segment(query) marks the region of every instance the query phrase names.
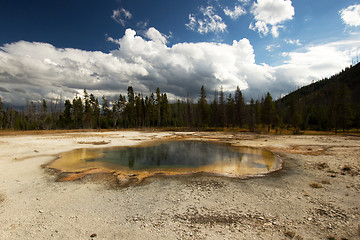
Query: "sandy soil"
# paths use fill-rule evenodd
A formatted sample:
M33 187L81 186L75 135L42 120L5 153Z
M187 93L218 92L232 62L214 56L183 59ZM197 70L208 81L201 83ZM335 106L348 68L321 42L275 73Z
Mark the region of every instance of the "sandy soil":
M234 133L116 132L75 132L31 135L4 135L0 137L0 239L254 239L360 239L360 138L352 136L271 136L254 134ZM201 139L217 139L239 146L249 146L269 149L279 154L283 160L283 169L263 177L243 179L198 175L189 177L153 177L138 185L121 188L102 174L93 174L76 181L56 182L58 176L40 166L54 160L59 153L83 147L94 148L108 146L132 145L152 140L183 135Z

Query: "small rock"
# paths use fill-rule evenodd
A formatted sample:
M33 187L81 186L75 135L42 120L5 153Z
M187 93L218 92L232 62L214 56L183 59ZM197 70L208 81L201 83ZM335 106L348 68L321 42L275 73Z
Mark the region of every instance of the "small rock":
M342 171L350 171L351 169L349 166L345 165L342 169Z
M312 221L312 218L310 217L306 219L309 221Z
M36 153L40 152L39 151L35 149L34 152Z
M92 238L94 238L98 236L96 235L98 234L94 233L89 236Z
M324 184L330 185L331 184L330 181L326 180L322 180L321 183Z
M41 210L39 210L39 213L43 213L43 211Z
M310 187L315 188L323 188L323 187L320 183L316 182L314 182L310 184L309 183Z
M283 234L286 236L290 238L294 238L296 234L294 233L296 232L291 231L287 231Z

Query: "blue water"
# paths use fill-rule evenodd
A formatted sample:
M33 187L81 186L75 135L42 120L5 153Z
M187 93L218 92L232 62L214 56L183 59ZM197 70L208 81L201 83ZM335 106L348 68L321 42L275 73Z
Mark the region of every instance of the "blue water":
M127 167L132 170L137 170L157 168L195 168L200 166L209 165L221 161L235 161L240 163L243 157L251 154L242 153L238 150L228 145L208 142L192 141L170 141L155 145L149 146L124 147L116 149L103 150L102 157L98 158L88 159L87 162L105 162L122 166Z

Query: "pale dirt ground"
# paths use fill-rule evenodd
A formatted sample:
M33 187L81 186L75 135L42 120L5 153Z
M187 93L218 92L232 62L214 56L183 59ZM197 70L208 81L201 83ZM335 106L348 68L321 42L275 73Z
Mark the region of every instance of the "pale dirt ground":
M360 239L360 137L346 136L273 136L238 133L184 133L162 132L112 132L98 133L61 133L37 135L12 135L0 136L0 239ZM283 169L263 177L243 179L209 176L158 177L149 179L139 185L120 188L101 176L91 175L82 180L67 182L56 182L57 176L40 166L56 158L57 154L77 148L129 145L176 135L190 135L195 138L204 139L218 139L240 146L258 147L272 150L280 155L283 160ZM106 145L93 145L94 141L106 143Z

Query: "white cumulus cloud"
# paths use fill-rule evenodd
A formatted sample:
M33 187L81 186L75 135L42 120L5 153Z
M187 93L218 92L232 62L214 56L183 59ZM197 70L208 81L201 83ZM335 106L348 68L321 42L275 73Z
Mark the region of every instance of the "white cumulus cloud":
M355 4L341 10L339 12L344 23L350 26L356 26L354 27L360 26L360 4Z
M277 38L279 34L278 30L283 27L282 23L288 20L291 20L295 14L295 11L293 6L291 0L258 0L254 2L251 8L251 12L254 16L255 23L251 23L249 27L251 29L258 32L262 35L266 36L269 32L269 25L271 28L271 32L274 37Z
M258 31L262 36L266 36L268 34L269 30L269 29L266 23L262 21L256 21L253 25L253 23L250 24L249 29L256 31Z
M155 28L149 28L144 37L140 36L132 29L127 29L123 37L116 39L108 39L117 44L117 48L109 53L105 53L98 51L87 51L70 48L57 48L50 44L45 43L21 41L3 45L0 49L0 96L4 102L11 103L15 105L25 105L26 99L33 100L40 100L44 98L73 98L76 93L80 93L85 89L99 97L104 95L117 97L119 93L125 94L128 86L132 85L136 92L141 92L147 95L158 87L174 98L184 98L189 94L196 98L203 84L206 88L210 97L213 90L223 86L224 90L233 92L239 86L247 98L256 98L269 91L276 97L293 90L297 87L328 76L337 72L342 68L350 64L352 56L359 52L360 38L356 36L351 39L326 44L311 46L303 46L300 51L285 53L286 61L278 66L270 66L266 64L257 64L253 47L248 39L235 40L230 44L208 42L192 43L179 43L170 47L166 45L166 37Z
M125 26L125 23L127 19L131 19L132 18L132 14L127 10L123 8L119 9L113 10L113 14L112 14L111 18L115 20L115 21L123 26Z
M242 7L238 5L232 10L227 7L223 9L224 13L232 19L234 19L234 20L247 13L245 9Z
M357 53L360 49L360 38L358 38L345 40L316 45L310 45L305 47L300 51L284 53L283 55L289 58L283 65L276 67L275 66L277 79L282 79L289 84L300 86L310 84L312 80L319 80L337 73L342 69L349 66L351 62L351 58L356 56Z
M155 42L157 42L161 44L166 44L167 42L167 37L159 32L158 30L153 27L152 27L148 29L145 35L151 40Z
M213 6L207 6L206 8L201 6L200 11L200 16L193 14L189 14L189 23L185 24L188 29L199 32L201 34L205 34L211 32L215 33L224 32L226 31L227 26L223 20L220 16L216 14Z

